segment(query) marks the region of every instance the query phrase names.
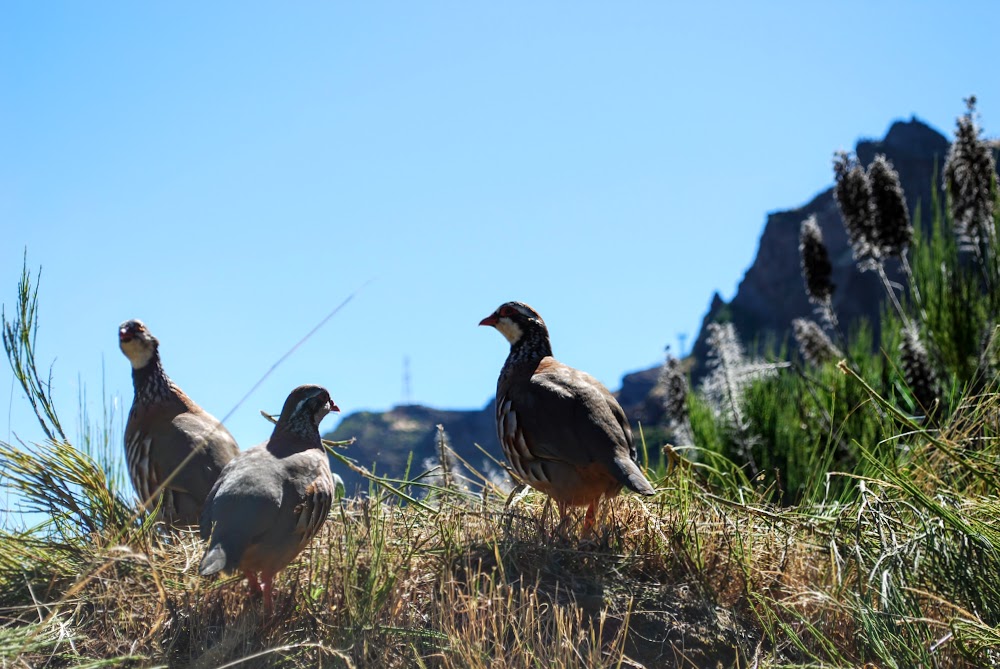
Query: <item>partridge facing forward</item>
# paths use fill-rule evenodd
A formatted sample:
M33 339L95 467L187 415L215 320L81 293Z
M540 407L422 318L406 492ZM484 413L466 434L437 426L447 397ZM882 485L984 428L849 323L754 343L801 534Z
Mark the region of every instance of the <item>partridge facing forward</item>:
M542 318L528 305L518 302L507 302L479 323L496 328L510 343L510 351L498 380L496 402L497 433L503 450L515 474L524 483L553 497L565 519L568 506L587 506L585 528L593 528L602 498L616 496L624 487L644 495L654 495L654 489L637 465L632 433L624 412L609 390L590 375L553 359L548 330Z
M330 411L340 411L324 388L313 384L297 387L288 397L270 438L265 442L241 454L226 467L209 495L201 521L201 537L211 541L198 570L202 576L224 571L242 570L247 578L251 590L263 593L266 610L271 610L273 578L301 552L318 532L327 518L334 494L334 484L327 455L322 445L318 425Z
M128 320L119 327L119 346L132 365L134 396L125 430L125 452L129 475L141 502L152 509L160 502L159 519L171 525L198 525L205 500L223 468L239 451L236 441L224 426L187 396L164 372L158 350L159 342L140 320Z

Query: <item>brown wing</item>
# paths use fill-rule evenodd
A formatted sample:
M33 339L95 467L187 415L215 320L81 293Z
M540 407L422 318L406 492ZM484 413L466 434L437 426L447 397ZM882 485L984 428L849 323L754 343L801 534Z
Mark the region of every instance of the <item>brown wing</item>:
M207 413L186 411L181 407L159 405L153 407L133 408L126 428L125 439L126 462L129 474L140 500L154 506L158 501L150 499L165 482L162 492L161 517L168 521L186 524L197 524L205 500L223 468L239 452L235 441L225 428Z
M551 482L559 465L571 467L592 477L603 471L616 481L640 492L652 492L652 488L631 459L634 450L632 435L623 411L609 391L592 376L545 357L530 377L512 383L503 397L497 401L498 433L505 452L517 474L530 484L534 481Z
M296 532L303 534L300 543L303 548L316 536L327 519L332 505L333 493L333 481L328 471L320 474L306 489L306 497L295 507L296 519Z
M289 539L297 544L296 553L304 549L320 530L327 519L331 508L334 494L334 485L326 454L317 450L308 450L286 458L289 469L289 478L296 500L293 510L294 522Z

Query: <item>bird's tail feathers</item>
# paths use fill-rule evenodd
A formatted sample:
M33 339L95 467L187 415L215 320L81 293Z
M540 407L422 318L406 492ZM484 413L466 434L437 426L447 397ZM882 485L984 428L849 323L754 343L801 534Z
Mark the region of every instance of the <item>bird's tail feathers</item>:
M203 576L207 576L225 570L227 562L227 555L221 544L215 544L209 548L202 560L199 567L199 573Z
M629 459L621 459L619 463L623 475L622 483L631 490L646 496L651 496L655 494L655 490L636 463Z

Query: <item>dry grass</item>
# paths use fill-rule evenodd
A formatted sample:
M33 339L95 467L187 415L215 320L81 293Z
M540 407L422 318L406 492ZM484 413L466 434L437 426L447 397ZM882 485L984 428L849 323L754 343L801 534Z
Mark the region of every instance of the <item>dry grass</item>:
M861 505L785 509L768 505L751 489L724 496L708 490L697 467L680 467L658 484L661 491L652 502L627 495L616 500L596 535L582 536L579 527L559 527L540 496L532 493L506 510L499 495L436 490L422 505L403 504L391 493L343 502L312 546L278 578L274 614L266 617L239 578L203 579L195 571L204 547L193 532L167 535L151 529L131 531L127 539L109 540L109 532L79 535L59 551L54 533L2 536L4 547L20 547L22 559L3 562L0 619L0 667L50 666L305 667L726 667L859 665L872 657L880 625L904 626L940 667L977 666L972 658L996 658L996 632L982 616L936 594L934 583L917 592L896 592L895 568L935 557L934 540L956 544L943 523L938 536L896 484L859 480L865 491ZM986 522L998 503L987 498L962 501L954 513ZM979 650L963 648L955 639L980 640Z
M237 579L198 579L195 568L204 547L193 533L152 540L144 547L91 548L93 569L64 597L69 578L37 593L38 605L4 609L8 623L47 620L72 630L75 658L141 657L140 664L205 667L240 661L240 666L313 665L382 667L425 666L455 667L544 666L662 666L667 656L682 666L702 666L707 658L729 665L740 652L741 636L750 638L727 614L720 619L690 557L671 548L686 522L668 505L658 509L631 498L619 500L599 535L580 540L577 528L559 529L535 496L505 514L501 502L453 495L433 514L417 507L370 499L346 501L311 548L280 577L274 615L264 619L259 602L245 597L245 584ZM43 661L66 661L50 648L28 649L8 660L30 666Z
M87 431L80 449L66 441L33 360L33 301L21 299L17 328L5 321L5 346L31 380L23 383L50 442L29 445L0 443L0 485L21 502L38 527L0 528L0 667L329 667L478 669L508 667L933 667L940 669L1000 666L1000 395L995 390L964 398L944 427L918 425L849 369L888 431L879 443L857 444L865 473L827 475L846 482L840 493L788 508L774 504L780 493L718 454L692 447L670 452L671 471L654 475L658 494L649 500L627 495L615 500L595 534L583 535L580 525L559 526L538 493L516 498L510 507L491 483L422 475L404 482L373 478L368 497L342 501L310 548L277 578L274 612L266 616L238 577L201 579L195 570L205 547L193 532L168 534L139 517L122 483L119 430ZM809 461L814 442L803 441L799 460ZM25 278L20 295L32 294Z

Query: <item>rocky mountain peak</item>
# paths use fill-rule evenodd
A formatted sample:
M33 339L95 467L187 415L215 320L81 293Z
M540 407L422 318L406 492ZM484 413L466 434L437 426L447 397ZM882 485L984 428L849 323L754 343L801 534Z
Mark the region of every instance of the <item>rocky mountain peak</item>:
M800 272L798 239L801 221L815 214L833 265L832 280L836 287L833 305L845 329L862 317L875 324L885 292L874 272L858 273L831 186L801 207L769 214L761 235L757 254L732 299L727 303L717 292L713 295L700 332L692 348L692 376L697 382L707 355L707 325L720 320L733 321L749 351L754 343L780 342L788 338L793 318L813 315ZM360 412L346 417L330 437L335 439L358 438L349 454L367 468L377 462L377 471L390 476L402 476L412 451L411 476L421 472L437 459L437 424L444 424L455 452L474 467L499 473L499 468L476 445L503 462L495 433L492 401L481 410L445 411L418 406L402 406L383 413ZM893 123L883 140L859 140L855 151L862 164L868 165L877 153L884 153L898 171L911 214L920 202L927 205L949 147L946 137L915 117ZM662 402L657 390L659 366L626 375L617 394L631 421L655 426L663 416ZM345 472L348 491L367 486L359 476ZM898 261L892 260L887 267L891 279L899 277Z

